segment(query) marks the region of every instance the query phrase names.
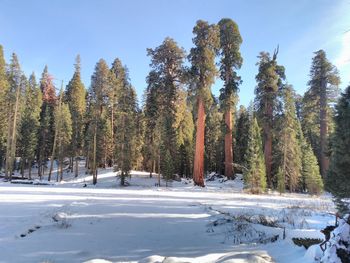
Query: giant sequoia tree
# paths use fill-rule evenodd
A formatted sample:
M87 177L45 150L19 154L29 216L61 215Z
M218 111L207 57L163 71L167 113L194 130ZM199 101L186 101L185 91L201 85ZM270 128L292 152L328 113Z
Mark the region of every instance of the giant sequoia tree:
M192 91L194 92L197 100L197 113L196 136L196 140L193 177L195 185L204 186L204 142L205 120L205 108L208 108L212 102L211 92L210 90L211 86L214 82L217 71L215 64L215 58L219 48L220 43L218 26L214 25L210 25L205 21L199 20L193 30L194 35L193 42L196 46L191 49L189 59L192 65L191 70L191 75L192 79L191 84Z
M311 64L310 74L311 80L308 82L309 88L305 94L303 101L303 129L306 136L311 143L318 158L321 174L324 178L329 164L327 154L327 141L333 129L333 111L332 104L334 104L339 93L338 88L340 81L337 70L326 58L326 54L322 49L316 52Z
M272 187L272 153L273 128L274 122L274 113L277 103L277 99L278 91L282 84L282 79L285 79L284 71L284 67L277 65L277 57L278 49L271 58L269 53L262 51L258 57L260 61L256 64L259 65L259 71L256 77L258 84L255 90L256 97L255 101L259 122L263 129L264 154L265 158L266 172L268 187Z
M219 91L221 92L220 97L224 111L225 119L225 176L232 179L233 177L233 161L232 138L232 128L234 120L232 120L233 115L232 112L235 108L236 104L238 87L241 82L241 78L237 74L236 70L240 68L243 60L239 50L242 40L237 24L232 19L221 19L218 24L220 29L220 53L221 57L220 64L220 76L224 83L224 87Z

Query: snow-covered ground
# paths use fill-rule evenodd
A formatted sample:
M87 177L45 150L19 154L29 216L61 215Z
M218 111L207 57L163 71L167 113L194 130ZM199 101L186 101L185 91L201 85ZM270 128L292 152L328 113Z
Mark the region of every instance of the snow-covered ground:
M149 178L149 173L133 172L129 187L121 188L114 173L110 168L99 172L98 186L91 185L92 177L80 175L77 179L70 177L67 181L51 185L35 185L13 184L0 181L0 262L155 262L258 262L262 263L269 262L313 262L312 256L305 256L306 250L293 244L291 237L301 237L324 238L319 230L330 224L334 224L334 208L330 197L326 195L319 197L297 194L287 194L281 195L274 193L263 195L251 195L243 192L241 179L223 182L216 180L207 183L207 188L194 187L190 181L172 182L166 189L162 180L162 187L155 187L158 177ZM284 227L286 238L282 240Z

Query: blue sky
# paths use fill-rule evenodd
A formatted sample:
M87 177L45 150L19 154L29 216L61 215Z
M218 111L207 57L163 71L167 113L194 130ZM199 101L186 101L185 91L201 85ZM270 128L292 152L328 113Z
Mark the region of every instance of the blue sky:
M345 88L350 83L350 31L346 33L350 28L350 0L283 0L236 0L179 0L175 1L165 0L126 0L122 1L104 0L34 0L28 1L0 0L0 44L4 46L5 56L8 62L12 51L18 54L23 71L29 75L33 70L39 78L46 63L50 72L55 78L68 82L74 71L74 59L77 54L81 55L83 81L87 89L96 63L102 57L110 64L118 56L129 69L131 81L135 87L140 100L146 85L145 79L149 71L149 59L146 55L146 48L153 48L161 44L165 37L170 36L188 51L192 46L192 29L199 18L216 24L223 17L231 18L238 23L243 40L241 50L244 61L239 73L242 77L243 83L240 88L240 103L246 105L254 98L255 76L257 72L257 56L260 51L272 52L279 43L280 51L278 57L279 64L284 65L288 82L302 95L306 89L311 61L314 51L324 49L327 53L329 60L338 67L342 81L341 88ZM217 81L212 90L217 95L221 83Z

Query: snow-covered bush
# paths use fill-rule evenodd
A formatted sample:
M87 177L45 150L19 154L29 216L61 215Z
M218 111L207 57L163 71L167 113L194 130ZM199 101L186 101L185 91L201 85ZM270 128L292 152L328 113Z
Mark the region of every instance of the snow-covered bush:
M321 260L322 263L350 263L350 216L349 214L343 217L345 218L339 220L339 225L332 233L330 241L327 243L327 247Z

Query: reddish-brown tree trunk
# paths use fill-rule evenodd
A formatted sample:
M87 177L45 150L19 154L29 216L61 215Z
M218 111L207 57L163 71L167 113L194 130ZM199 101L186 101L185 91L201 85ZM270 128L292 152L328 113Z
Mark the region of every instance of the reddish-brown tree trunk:
M271 125L273 116L272 104L267 103L266 108L266 115L267 119L264 125L265 142L264 143L264 154L265 160L266 174L268 187L272 187L271 169L272 165L272 129Z
M233 159L232 140L232 118L231 109L228 109L225 113L226 135L225 133L225 176L230 179L233 179Z
M197 121L196 128L197 128L196 135L195 157L194 160L194 170L193 174L194 184L200 186L204 187L204 143L205 121L205 112L203 99L199 96L197 99L198 107Z
M326 155L327 135L328 131L327 118L327 103L326 84L324 79L321 84L322 86L320 90L320 168L322 177L324 178L328 169L329 165L329 161Z

